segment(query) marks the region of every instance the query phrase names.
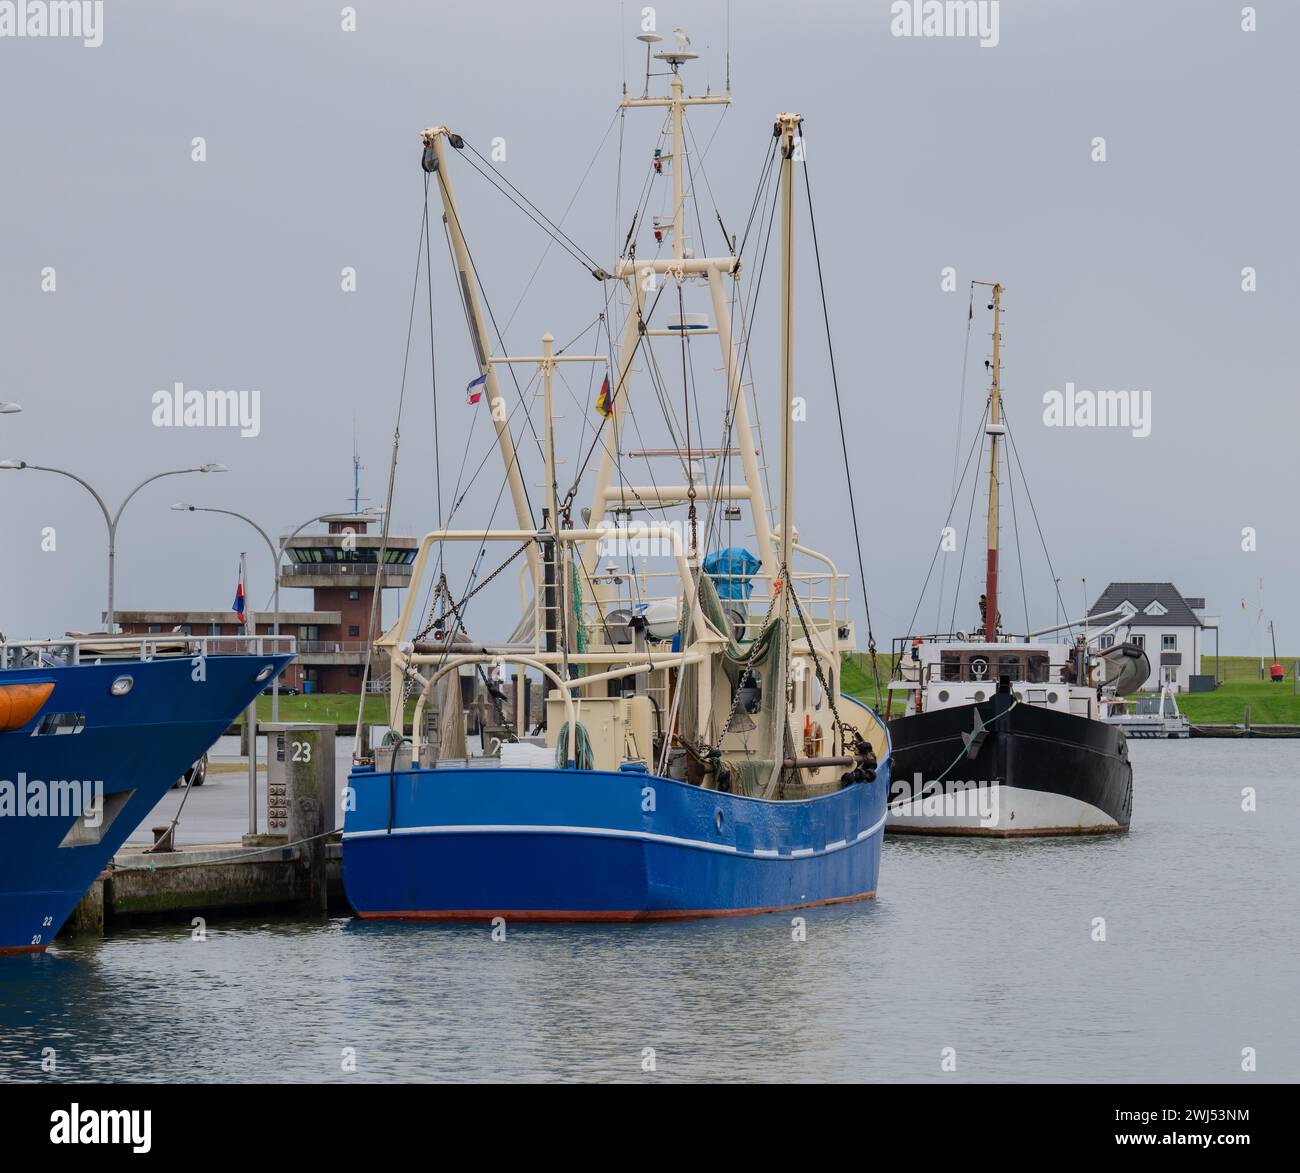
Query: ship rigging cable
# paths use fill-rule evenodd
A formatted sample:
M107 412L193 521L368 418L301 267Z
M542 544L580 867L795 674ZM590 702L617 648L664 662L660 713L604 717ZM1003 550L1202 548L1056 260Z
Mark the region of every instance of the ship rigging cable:
M763 274L767 268L767 254L771 241L772 229L776 223L776 202L780 199L781 187L777 182L771 204L770 213L766 218L767 229L763 236L763 252L754 281L754 294L750 301L750 320L747 327L742 320L742 336L745 340L744 351L740 360L740 368L742 373L749 361L749 344L753 334L753 320L758 312L759 295L762 290ZM718 460L718 480L710 498L710 509L705 537L705 548L709 545L716 515L715 508L722 497L722 481L725 471L725 460ZM719 446L723 452L731 446L731 434L736 415L728 401L728 410L724 413L722 441ZM681 688L672 697L672 706L668 719L668 729L675 728L681 702ZM685 622L688 632L694 622L695 610L699 606L698 589L692 595ZM794 598L794 587L790 577L789 567L784 565L779 568L779 580ZM667 769L668 753L668 744L666 742L659 759L659 774ZM816 239L815 225L811 219L813 207L809 199L810 223L814 230L814 243ZM875 667L875 658L871 660L874 665L879 698L879 667ZM826 303L823 285L823 315L826 315ZM867 626L869 632L871 626L870 611L868 611ZM814 649L814 662L820 672L820 666ZM827 340L829 343L829 317L827 317ZM737 394L745 394L744 386L740 387ZM775 158L776 146L769 148ZM866 602L866 593L863 589L863 602ZM774 601L777 588L774 583ZM807 184L807 173L805 169L805 182ZM857 535L857 524L853 532ZM796 610L799 603L796 596ZM788 631L784 637L789 640ZM872 649L876 645L872 639Z
M961 596L961 585L966 555L969 544L975 501L979 494L979 473L983 466L984 447L982 441L982 433L977 433L977 437L980 441L979 458L976 469L976 476L972 479L971 502L968 511L967 524L963 532L961 557L955 582L953 603L949 627L950 631L954 630L956 623L956 613ZM997 615L994 614L994 626L997 627Z
M597 279L603 279L606 274L601 266L554 222L547 217L518 188L469 142L462 137L463 145L483 163L485 167L480 167L473 158L466 156L467 161L493 186L585 268Z
M410 349L419 284L421 258L428 226L428 177L426 172L424 179L424 198L422 205L420 237L417 243L416 259L398 404L395 421L380 548L372 594L369 632L373 634L378 621L382 579L390 528L391 512L400 442L400 431L410 357ZM360 751L363 744L364 704L373 655L373 644L368 642L362 675L358 705L356 750Z
M964 403L969 363L969 352L973 321L973 299L975 283L972 279L969 286L968 315L964 346L957 418L954 440L954 455L952 476L951 493L956 493L957 489L958 466L962 437L962 427L964 420ZM936 611L936 632L940 625L946 582L946 561L941 567L941 574Z
M1028 633L1031 629L1028 610L1026 582L1023 565L1023 556L1018 526L1018 517L1014 490L1015 478L1008 469L1007 483L1011 506L1013 521L1013 532L1015 540L1025 620L1025 632Z
M753 321L756 316L771 238L771 232L776 220L776 206L782 190L777 183L770 206L765 216L767 227L763 237L763 250L757 267L754 290L750 303L750 320L747 327L742 319L743 352L740 358L739 369L743 373L749 361L749 347L753 334ZM720 499L722 479L726 470L726 462L719 460L716 486L710 496L709 526L706 531L705 546L709 543L716 514L714 507ZM725 452L730 446L735 414L729 399L719 449ZM667 726L670 730L676 727L683 690L678 689L674 695ZM686 630L690 630L699 602L697 589L692 595L685 620ZM660 757L659 772L663 773L667 767L669 743L665 741ZM788 580L788 569L781 567L779 573L784 584ZM737 389L739 394L745 394L743 385ZM775 600L777 588L774 583L773 596ZM768 148L775 154L775 146Z
M641 316L637 342L619 376L616 386L611 388L610 404L612 408L617 397L621 394L632 363L645 338L649 322L667 285L666 281L660 283L656 295L647 312ZM765 264L772 225L775 217L776 198L779 194L779 185L773 198L762 257L756 279L755 292L751 300L751 321L748 328L742 324L745 352L740 368L742 372L747 364L749 344L752 333L752 319L757 310L758 292ZM605 417L597 427L595 436L576 472L573 483L563 499L562 508L570 507L602 434L609 417ZM762 185L766 183L767 173L767 168L760 178L760 188L755 194L755 206L762 192ZM769 168L776 149L769 145L767 149ZM736 254L738 262L743 252L743 243L741 250ZM647 344L647 354L652 355L652 348Z
M871 619L858 519L846 438L829 318L811 191L806 150L803 159L803 170L818 280L840 436L856 550L868 632L868 645L876 692L876 702L879 707L883 700L876 645ZM799 126L799 135L803 138L803 122Z
M557 224L560 229L571 211L606 143L617 119L621 113L620 109L611 120L576 188ZM512 310L504 329L508 332L520 307L527 296L538 275L556 239L552 236L549 240Z
M957 486L953 493L944 523L944 529L948 528L972 459L979 444L985 419L988 413L987 403L981 416ZM913 613L907 628L908 635L914 634L916 620L925 596L932 573L943 547L944 536L941 532Z
M1063 614L1069 615L1059 590L1059 580L1055 574L1050 555L1037 514L1032 494L1029 489L1012 431L1006 416L1004 405L1002 421L1006 427L1011 449L1028 499L1032 514L1048 566L1049 572L1053 578L1056 600L1060 605ZM1067 627L1073 639L1074 627L1072 623Z

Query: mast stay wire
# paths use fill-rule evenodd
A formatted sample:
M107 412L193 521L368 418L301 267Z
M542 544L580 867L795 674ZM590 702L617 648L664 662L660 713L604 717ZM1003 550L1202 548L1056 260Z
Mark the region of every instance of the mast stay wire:
M1014 491L1014 477L1008 474L1007 481L1013 518L1013 532L1015 540L1022 594L1022 602L1024 610L1026 639L1031 629L1029 617L1027 598L1027 590L1023 564L1023 556L1018 526L1018 519Z
M954 454L951 492L955 492L964 416L964 402L969 364L969 351L973 320L973 298L975 283L971 281L969 289L968 318L963 358L956 431L954 437ZM942 565L936 612L936 632L940 625L946 581L946 562Z
M953 493L944 523L943 529L947 528L958 500L971 461L982 434L983 423L988 413L987 403L970 447L957 487ZM943 548L943 536L942 531L937 544L914 610L907 627L907 635L914 635L916 620L923 602L934 567Z
M756 274L754 291L750 303L751 320L747 328L741 323L744 348L739 367L742 374L749 360L749 345L752 338L753 317L756 316L776 212L776 205L780 195L780 187L778 183L771 202L763 248ZM711 492L711 501L705 538L706 546L711 539L714 520L718 515L713 505L720 501L722 480L726 464L719 460L716 486ZM728 401L728 408L724 415L721 449L725 450L731 446L731 438L736 413ZM696 570L696 587L693 591L685 619L685 630L690 631L699 605L698 581L701 570ZM683 689L678 688L675 693L666 728L669 733L676 727ZM665 737L661 752L658 772L662 774L666 769L670 737ZM782 567L780 573L787 574L789 569ZM744 393L743 385L738 388L739 395ZM773 600L775 603L775 584L773 584Z
M827 341L828 353L836 406L849 500L865 613L867 621L868 649L871 659L878 708L882 704L883 698L875 638L872 624L858 518L846 437L829 319L829 315L811 192L806 150L802 162L820 294ZM799 135L803 138L803 122L799 126Z
M621 110L616 110L575 190L559 220L558 225L562 226L571 211L607 141ZM555 241L554 237L549 237L546 245L507 320L504 330L508 332L523 302L527 296Z
M1054 585L1056 600L1060 605L1062 614L1068 614L1060 592L1058 581L1034 503L1033 495L1029 488L1018 451L1004 408L1002 414L1002 421L1007 429L1007 433L1013 455L1014 455L1035 524ZM1069 623L1068 628L1071 638L1074 639L1074 625Z
M424 181L425 197L422 202L420 236L417 242L415 269L408 321L398 405L395 420L380 550L372 594L369 632L372 636L379 618L378 614L384 565L390 529L391 511L400 443L400 431L410 359L410 350L418 292L421 261L428 225L427 174ZM358 701L357 730L354 745L354 758L360 749L363 741L364 707L367 683L372 665L373 643L368 641Z
M481 299L496 336L500 357L510 357L506 346L467 238L453 204L446 204L456 220L478 288ZM536 444L540 441L518 381L515 364L506 364L519 399L523 403L525 419ZM472 334L474 328L469 306L462 288L461 295L467 320ZM525 481L522 488L530 516L533 517L533 509ZM518 448L516 444L513 463L518 463ZM509 477L509 468L505 474Z
M617 394L621 393L635 356L646 336L645 329L652 317L664 290L667 286L667 282L661 282L648 312L641 316L641 331L624 368L620 374L617 386L611 388L611 406ZM570 504L576 495L579 481L585 473L607 419L602 419L596 430L596 436L575 476L573 485L566 494L566 504ZM773 198L763 254L763 259L760 263L760 282L762 268L765 263L772 227L775 217L776 197L779 193L779 185ZM745 361L741 366L742 373L748 357L748 345L752 329L752 321L750 328L744 332L746 347ZM768 166L763 173L770 169L771 160L774 156L775 148L769 144L767 148ZM751 304L751 311L756 313L758 283ZM756 205L761 191L756 191L755 198ZM743 247L737 253L738 260L743 252ZM651 353L651 348L647 346L647 354Z
M964 569L964 564L970 537L975 499L978 495L979 479L979 473L983 466L984 446L980 443L980 460L976 470L976 476L972 478L971 504L968 513L968 521L964 531L961 557L955 582L954 595L949 630L953 630L956 622L955 616L961 595L960 586ZM993 618L996 627L996 613Z
M463 145L485 166L481 167L473 159L466 156L467 160L488 182L558 243L594 276L601 277L604 273L603 267L530 200L487 158L462 136ZM502 184L510 190L505 190Z

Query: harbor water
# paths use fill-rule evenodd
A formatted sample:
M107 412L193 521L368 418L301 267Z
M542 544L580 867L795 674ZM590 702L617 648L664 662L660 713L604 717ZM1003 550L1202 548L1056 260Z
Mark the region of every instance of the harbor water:
M507 925L500 941L488 926L361 923L348 918L211 921L201 941L186 922L58 942L44 955L0 959L0 1081L480 1081L489 1080L1292 1081L1300 1079L1300 1022L1293 1010L1300 979L1300 860L1290 828L1300 825L1300 741L1134 742L1135 796L1132 832L1123 836L1011 841L893 838L886 842L878 900L835 908L700 922L629 925ZM1246 1048L1253 1049L1256 1071L1242 1070Z

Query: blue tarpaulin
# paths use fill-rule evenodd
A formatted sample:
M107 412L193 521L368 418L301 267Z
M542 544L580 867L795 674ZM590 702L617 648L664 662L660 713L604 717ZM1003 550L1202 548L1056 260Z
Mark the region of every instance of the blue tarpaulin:
M725 600L748 600L753 590L751 578L761 567L759 560L748 550L736 547L729 547L709 554L703 560L703 568L713 581L719 598Z

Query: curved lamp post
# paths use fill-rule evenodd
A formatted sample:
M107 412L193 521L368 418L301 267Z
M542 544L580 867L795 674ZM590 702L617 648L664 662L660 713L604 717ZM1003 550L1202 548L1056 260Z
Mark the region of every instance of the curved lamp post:
M265 530L249 517L232 510L210 507L201 507L185 502L179 502L170 506L174 511L207 512L228 515L243 521L254 528L264 541L271 552L273 560L273 579L272 606L276 617L273 621L273 636L279 636L280 590L280 567L285 549L290 541L305 528L332 515L320 515L312 517L281 538L278 544L273 542ZM278 674L272 685L272 722L278 722L279 678Z
M192 473L216 473L229 471L226 465L218 463L210 463L182 469L169 470L152 475L141 482L127 495L115 513L111 513L103 498L87 481L67 470L32 464L22 461L7 460L0 463L0 469L22 470L29 469L62 475L77 482L91 494L100 508L107 526L109 538L108 557L108 602L106 616L106 628L111 635L115 624L115 569L117 528L124 510L134 496L143 488L154 481L168 476Z

